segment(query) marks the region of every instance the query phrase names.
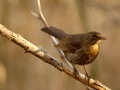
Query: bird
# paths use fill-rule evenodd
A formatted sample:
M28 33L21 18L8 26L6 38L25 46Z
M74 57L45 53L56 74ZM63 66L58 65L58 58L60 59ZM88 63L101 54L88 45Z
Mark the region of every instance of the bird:
M87 73L87 72L84 65L90 64L94 61L97 56L99 52L99 44L101 40L106 40L106 38L102 36L99 32L93 31L87 33L73 34L68 34L66 33L62 30L52 26L48 27L45 27L41 28L41 32L42 31L48 34L53 36L59 40L59 42L56 46L55 44L55 47L63 51L65 55L65 56L69 62L73 65L79 64L77 65L83 65L84 68L87 76L90 76ZM76 68L74 66L74 71L77 72Z

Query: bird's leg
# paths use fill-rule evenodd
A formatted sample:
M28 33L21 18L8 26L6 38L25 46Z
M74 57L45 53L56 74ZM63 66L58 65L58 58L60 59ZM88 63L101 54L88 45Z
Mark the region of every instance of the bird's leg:
M74 72L74 73L75 79L78 74L79 76L79 73L73 64L72 64Z
M85 71L87 78L89 76L84 65L83 66L83 67Z
M88 74L84 65L83 66L83 67L85 71L86 74L85 74L88 78L89 80L91 78Z

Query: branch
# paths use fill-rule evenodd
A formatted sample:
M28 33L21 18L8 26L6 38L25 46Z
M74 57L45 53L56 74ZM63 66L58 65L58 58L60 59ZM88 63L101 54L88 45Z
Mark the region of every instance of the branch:
M49 54L42 48L39 50L39 48L30 42L26 40L18 34L15 33L7 29L7 28L0 24L0 35L1 35L13 42L18 45L26 51L24 52L26 52L30 53L39 58L45 62L53 66L59 70L64 72L75 79L90 87L97 90L112 90L108 88L102 84L98 81L93 80L95 79L90 78L89 80L82 74L77 75L75 78L73 69L67 68L69 67L65 65L65 64L58 60L54 58Z
M38 15L33 12L30 13L38 19L41 20L45 27L49 27L49 26L42 12L40 1L41 0L37 0L39 12L39 15ZM57 50L60 56L66 65L67 65L71 68L73 69L73 67L71 63L67 60L62 50L58 49ZM56 39L52 36L50 36L51 39L54 45L57 45L58 43Z
M48 23L47 22L42 12L42 9L41 8L40 0L37 0L38 3L39 15L35 14L34 12L31 12L33 16L34 16L40 20L41 20L45 27L49 27ZM80 77L80 79L82 79L80 80L82 83L85 84L86 87L91 90L93 90L93 88L90 88L91 86L89 87L89 83L90 83L87 77L85 77L86 76L80 73L79 73L78 77ZM68 65L72 70L73 71L73 67L72 64L66 58L62 50L57 49L60 55L60 56L67 66ZM58 44L58 42L56 40L53 36L50 36L51 39L54 45ZM102 85L102 87L104 88L104 87L107 88L107 87L103 86L103 85L97 81L97 82L92 79L90 79L93 80L95 84L95 83L98 84L98 87L100 85L101 88L101 85ZM85 78L88 82L86 82L84 83L85 80ZM99 88L99 90L104 90L104 89L101 89ZM78 79L75 77L75 79L79 80L79 79ZM106 90L109 90L109 89L106 89ZM73 77L74 75L72 76ZM84 76L84 79L83 79ZM67 73L69 75L68 73ZM81 81L81 80L83 80ZM65 72L66 73L66 72ZM73 72L74 73L74 72ZM71 76L71 75L70 76ZM82 75L82 76L81 76ZM82 81L83 81L83 82ZM99 83L99 84L98 83ZM96 88L95 88L96 89Z

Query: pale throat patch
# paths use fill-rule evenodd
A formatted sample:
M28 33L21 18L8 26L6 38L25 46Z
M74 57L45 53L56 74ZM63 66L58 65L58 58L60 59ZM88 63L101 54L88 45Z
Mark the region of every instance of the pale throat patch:
M99 46L97 45L99 44L101 40L99 40L93 45L92 46L94 50L98 50Z
M98 44L95 44L91 47L95 50L98 50L99 46L98 48Z
M95 43L98 44L99 44L101 40L99 40Z

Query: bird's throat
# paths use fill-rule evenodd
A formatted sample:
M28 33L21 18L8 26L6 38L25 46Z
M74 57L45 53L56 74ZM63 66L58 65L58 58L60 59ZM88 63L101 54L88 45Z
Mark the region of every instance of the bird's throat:
M93 44L95 45L92 45L93 50L96 52L100 51L99 50L99 45L97 44Z

